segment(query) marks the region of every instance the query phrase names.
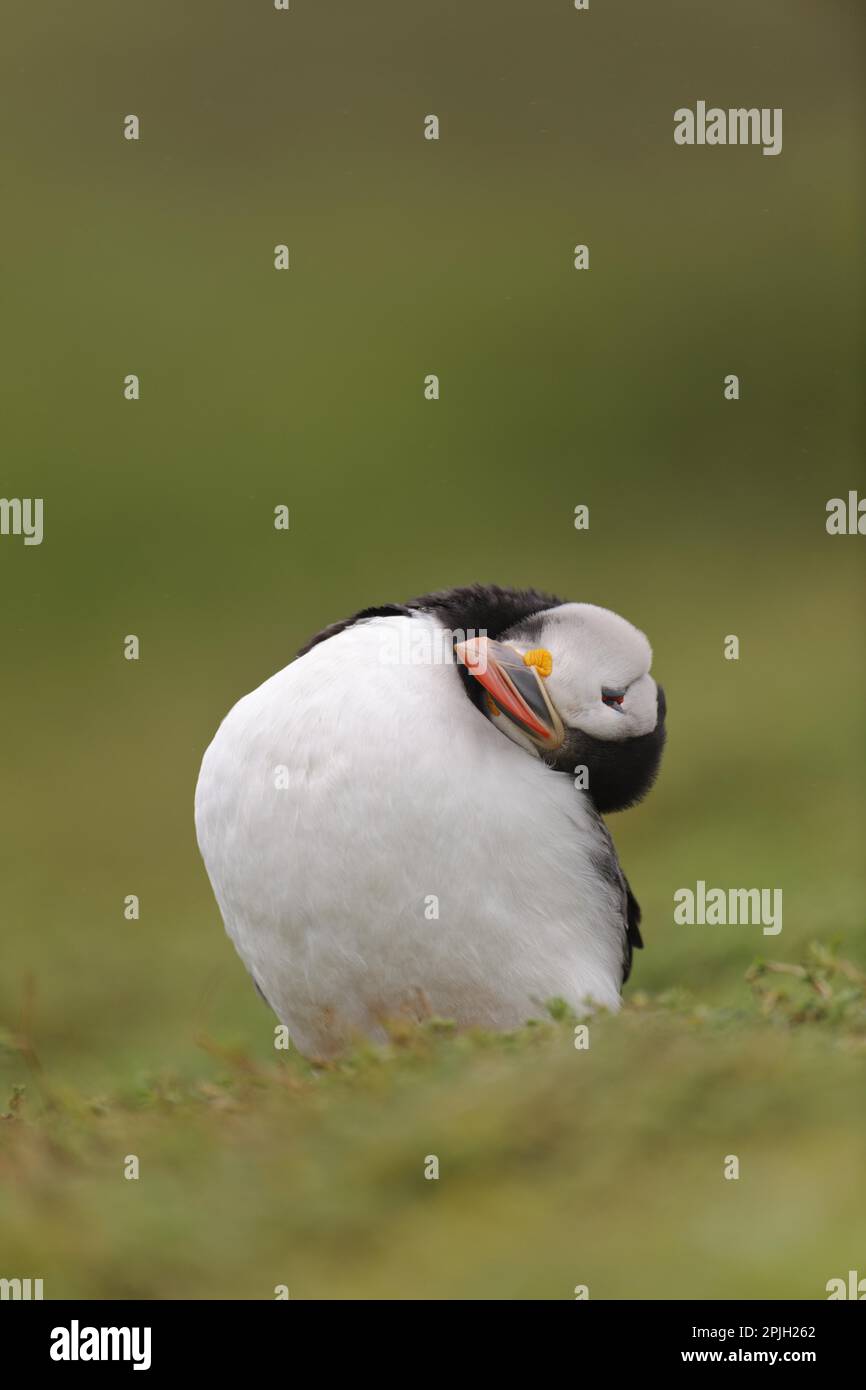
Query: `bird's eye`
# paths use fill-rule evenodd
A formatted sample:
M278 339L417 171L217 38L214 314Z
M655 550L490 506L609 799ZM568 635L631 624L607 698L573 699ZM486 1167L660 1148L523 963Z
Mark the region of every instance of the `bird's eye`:
M625 690L609 689L602 687L602 699L605 704L611 706L621 706L624 700Z

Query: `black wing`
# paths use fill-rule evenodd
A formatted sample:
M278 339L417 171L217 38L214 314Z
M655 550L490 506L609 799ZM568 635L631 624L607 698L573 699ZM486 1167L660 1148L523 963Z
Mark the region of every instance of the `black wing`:
M624 965L623 984L628 979L631 969L633 949L642 949L644 945L640 931L641 909L624 875L623 875L627 896L626 935L626 945L624 953Z
M602 875L621 893L623 938L623 965L622 984L627 981L631 972L634 949L642 949L644 945L640 931L641 909L621 868L612 838L602 818L598 814L597 823L602 843L602 848L597 860L597 866Z

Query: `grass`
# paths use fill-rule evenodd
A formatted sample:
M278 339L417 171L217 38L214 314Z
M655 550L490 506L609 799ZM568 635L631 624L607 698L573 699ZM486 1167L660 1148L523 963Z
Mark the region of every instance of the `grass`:
M700 6L627 0L580 17L566 4L438 5L436 20L402 0L293 6L293 16L222 0L90 1L86 26L76 6L17 6L3 27L10 150L6 204L7 279L3 494L45 497L46 544L34 549L0 537L2 696L0 1083L0 1277L43 1277L47 1295L269 1298L284 1283L295 1297L567 1298L584 1282L593 1296L822 1296L827 1279L865 1265L862 976L824 951L866 961L862 852L863 538L826 535L825 502L859 484L862 441L863 200L858 17L799 0ZM582 1052L562 1011L513 1037L458 1036L434 1024L323 1069L274 1052L272 1025L226 940L193 837L192 796L203 749L231 704L285 664L315 630L364 606L477 579L533 585L616 609L648 633L669 701L669 743L658 787L610 828L644 914L645 938L619 1019L598 1019ZM671 113L700 93L785 108L784 154L675 148ZM784 890L783 934L674 925L672 894L696 883ZM437 148L420 139L426 109L445 117ZM273 272L270 248L288 238L292 273ZM143 115L141 143L121 139L125 112ZM572 270L571 246L591 244L591 271ZM274 504L291 506L291 532L273 531ZM142 400L125 402L121 382L140 372ZM574 504L590 505L591 530L574 532ZM442 377L440 402L421 395L428 371ZM721 395L728 371L742 377L738 403ZM141 661L122 659L127 633L141 638ZM740 1156L740 1180L723 1180L724 1155ZM426 1154L439 1155L440 1180L423 1179ZM127 1154L140 1158L139 1181L122 1178ZM740 660L723 659L728 633L740 637ZM122 916L130 893L141 897L140 921Z
M591 1022L588 1049L575 1048L574 1021L555 1000L548 1017L507 1036L457 1032L443 1019L418 1026L394 1023L387 1047L363 1046L326 1067L275 1050L271 1061L201 1037L199 1074L146 1076L112 1095L92 1095L56 1082L40 1067L37 1039L6 1033L1 1048L30 1078L12 1087L0 1125L0 1242L4 1272L44 1278L46 1297L269 1299L285 1284L292 1298L571 1298L576 1284L588 1284L591 1298L683 1297L822 1298L826 1280L862 1263L866 1217L857 1195L866 1144L863 1084L866 1061L866 974L853 963L816 944L797 963L758 962L749 969L737 1007L707 1007L681 993L633 995L621 1016ZM740 1179L724 1179L728 1155L739 1157ZM140 1161L138 1181L123 1178L131 1154ZM439 1158L439 1180L423 1176L429 1156Z

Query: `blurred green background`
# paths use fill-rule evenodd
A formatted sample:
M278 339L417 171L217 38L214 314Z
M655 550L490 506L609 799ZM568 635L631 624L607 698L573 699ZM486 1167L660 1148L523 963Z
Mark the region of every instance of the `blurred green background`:
M4 128L3 495L45 498L45 543L0 537L2 672L2 1075L29 1092L4 1128L0 1158L0 1274L53 1274L49 1295L268 1297L261 1245L298 1249L297 1297L564 1297L596 1259L603 1296L802 1296L866 1259L866 1216L851 1194L816 1195L829 1174L863 1172L862 1072L831 1038L779 1056L770 1069L755 1019L723 1068L713 1038L661 1041L657 1067L634 1020L617 1034L589 1106L592 1144L566 1126L550 1157L571 1179L545 1206L547 1179L508 1156L498 1109L456 1194L440 1181L434 1239L413 1204L388 1199L396 1115L420 1154L439 1151L423 1102L455 1139L490 1094L487 1052L384 1070L383 1094L304 1080L295 1120L283 1090L240 1102L256 1145L220 1131L199 1168L197 1103L177 1101L160 1135L159 1182L121 1185L85 1098L102 1095L128 1151L114 1107L167 1085L217 1084L226 1060L201 1050L203 1035L272 1066L272 1025L226 939L195 845L191 803L200 757L222 715L321 626L363 606L476 579L541 587L618 610L648 633L669 701L669 748L656 792L610 826L644 912L647 950L637 957L629 994L679 989L714 1010L746 1008L745 970L756 955L790 961L816 939L863 963L863 538L826 535L825 502L863 486L863 16L854 2L625 0L575 12L569 0L293 1L289 13L241 0L18 6L5 17L0 96ZM672 893L696 881L784 889L784 931L673 926ZM784 108L784 149L675 147L672 112L697 103ZM706 1127L683 1097L714 1092L715 1067L726 1078L716 1155L759 1143L768 1184L736 1204L729 1183L700 1188ZM493 1067L503 1112L526 1087L532 1114L572 1113L566 1073L531 1052ZM635 1063L676 1131L682 1166L629 1130ZM709 1230L685 1268L677 1253L678 1202ZM36 1156L69 1106L69 1170ZM809 1249L792 1250L778 1235L813 1211ZM769 1120L781 1091L791 1097L792 1142ZM502 1230L540 1233L531 1258L502 1242ZM658 1068L672 1047L681 1084L674 1101ZM756 1084L737 1135L738 1075ZM276 1161L289 1150L298 1184L286 1191ZM645 1196L625 1206L619 1164ZM572 269L574 244L590 245L590 271ZM123 898L140 894L141 921L124 921ZM273 270L273 247L289 244L291 271ZM125 634L140 636L141 661L123 660ZM141 118L139 143L121 138L128 112ZM272 529L276 504L291 507L290 532ZM443 1242L442 1259L419 1260L418 1242ZM440 116L439 143L421 138L426 114ZM140 375L141 400L123 400L123 378ZM740 401L723 399L724 376L740 375ZM722 659L726 634L740 636L740 661ZM588 533L572 528L579 502L591 507ZM429 372L442 380L438 403L422 396ZM602 1138L607 1187L592 1187ZM621 1225L628 1258L609 1255Z

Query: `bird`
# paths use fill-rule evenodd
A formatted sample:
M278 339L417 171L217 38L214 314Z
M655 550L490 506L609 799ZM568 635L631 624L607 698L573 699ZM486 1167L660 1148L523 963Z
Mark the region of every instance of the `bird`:
M652 652L647 636L612 610L530 589L472 583L362 610L319 631L286 666L238 701L224 718L203 757L195 794L196 839L228 934L259 991L302 1056L327 1060L362 1040L387 1041L396 1019L449 1019L454 1027L511 1032L562 1000L577 1018L619 1009L634 950L642 946L640 909L620 865L604 816L638 803L655 782L666 738L666 698L651 674Z

